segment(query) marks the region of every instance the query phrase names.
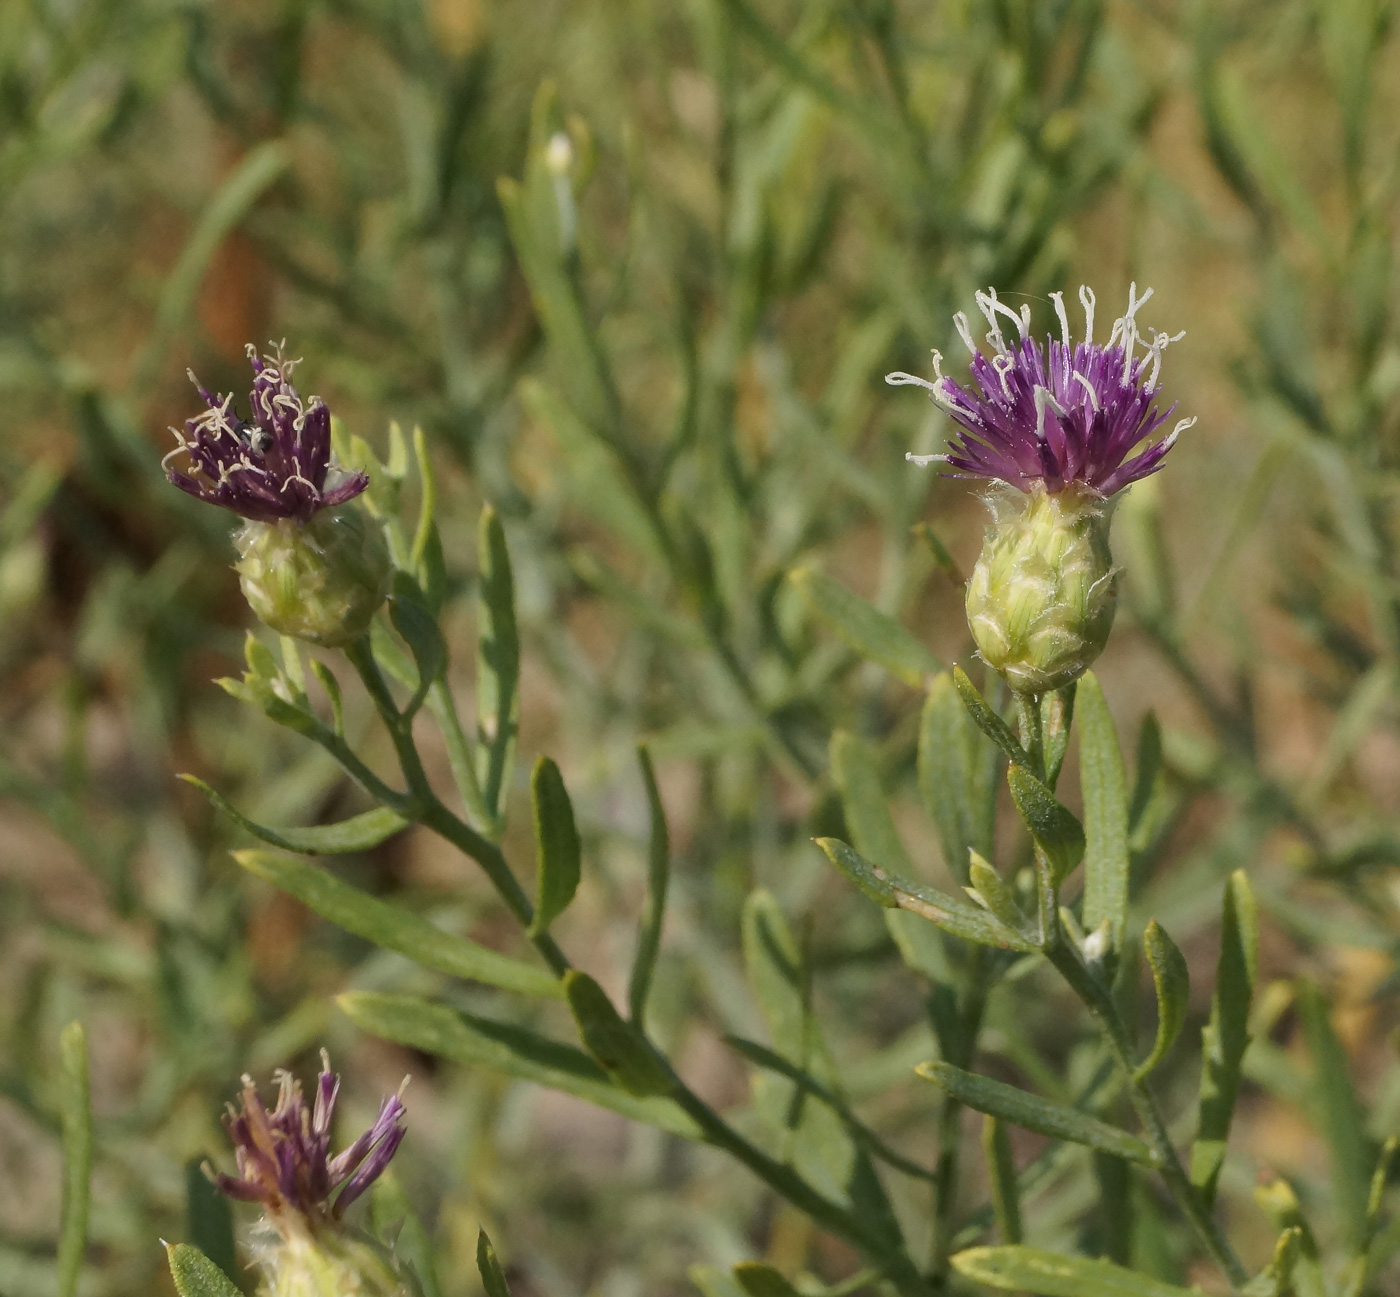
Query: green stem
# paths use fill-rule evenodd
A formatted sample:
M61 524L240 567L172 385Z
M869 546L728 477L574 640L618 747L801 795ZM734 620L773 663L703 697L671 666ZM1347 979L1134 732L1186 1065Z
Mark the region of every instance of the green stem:
M452 693L443 679L438 679L428 693L427 708L433 716L444 739L450 768L465 809L478 828L485 831L492 823L480 787L470 746L461 722Z
M1033 773L1041 780L1045 781L1044 744L1039 695L1016 692L1014 696L1016 704L1021 743L1030 759Z
M733 1155L776 1192L828 1230L852 1244L881 1270L904 1297L927 1297L932 1290L905 1252L891 1253L891 1239L842 1205L827 1198L792 1168L774 1159L743 1137L672 1073L675 1101L697 1123L707 1142ZM533 916L533 907L499 847L452 813L438 798L428 780L413 739L411 718L398 709L365 637L345 649L392 738L409 791L412 817L478 862L517 921L528 930ZM550 968L561 977L572 968L570 961L548 932L529 937ZM666 1059L644 1035L643 1039L663 1064Z
M1127 1083L1128 1092L1158 1159L1158 1169L1168 1190L1204 1247L1236 1291L1249 1280L1249 1275L1220 1230L1186 1172L1171 1141L1165 1119L1149 1087L1135 1076L1135 1063L1124 1025L1109 991L1087 969L1074 949L1058 938L1044 947L1045 955L1077 995L1098 1024Z
M772 1158L733 1129L724 1119L677 1078L671 1098L699 1125L706 1142L729 1153L761 1178L767 1185L828 1230L851 1243L880 1268L887 1279L904 1297L927 1297L934 1289L902 1251L891 1255L890 1237L873 1229L851 1211L821 1194L791 1167Z
M947 1283L948 1260L954 1248L956 1206L962 1143L961 1118L963 1105L946 1095L939 1118L938 1134L939 1152L935 1173L933 1234L930 1261L930 1276L940 1285ZM986 1006L986 949L980 946L973 949L968 965L965 994L959 1010L956 1047L945 1060L965 1070L972 1061Z

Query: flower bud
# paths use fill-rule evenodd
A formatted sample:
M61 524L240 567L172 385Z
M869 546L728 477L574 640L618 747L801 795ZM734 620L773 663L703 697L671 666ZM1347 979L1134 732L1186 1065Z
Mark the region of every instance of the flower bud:
M278 1235L258 1258L264 1274L259 1297L411 1297L412 1290L398 1273L386 1251L348 1233L322 1230L317 1233L293 1232L286 1236Z
M248 522L235 539L241 557L236 567L243 592L256 615L274 631L324 647L340 647L362 636L388 593L391 576L390 558L380 527L360 508L352 505L320 511L303 525L289 519Z
M994 517L967 588L966 607L972 632L982 658L1000 673L1016 692L1040 695L1074 682L1103 651L1114 619L1117 585L1109 545L1110 504L1097 491L1074 483L1055 493L1036 482L1028 493L1009 491L989 497Z

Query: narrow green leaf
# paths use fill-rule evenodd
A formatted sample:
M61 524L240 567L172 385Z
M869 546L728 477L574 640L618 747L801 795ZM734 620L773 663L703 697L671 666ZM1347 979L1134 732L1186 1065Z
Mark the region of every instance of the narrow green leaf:
M969 715L979 729L998 746L1012 763L1030 768L1031 763L1029 757L1019 741L1008 726L986 701L961 668L955 665L952 669L954 684Z
M1207 1203L1212 1203L1226 1150L1226 1143L1239 1089L1242 1059L1249 1042L1248 1019L1257 968L1257 907L1244 871L1237 871L1228 879L1224 893L1221 946L1210 1018L1202 1033L1203 1053L1198 1136L1192 1148L1190 1176Z
M479 528L478 653L477 680L479 782L488 811L495 817L501 816L514 747L519 711L519 644L515 618L513 577L502 525L495 510L488 504L482 510Z
M167 1245L167 1256L174 1284L181 1297L243 1297L238 1289L223 1271L197 1248L188 1244Z
M810 987L802 952L775 897L758 888L747 897L742 916L742 945L746 977L765 1019L775 1053L825 1086L840 1100L840 1082L810 1004ZM770 1075L753 1078L754 1109L787 1150L797 1172L835 1198L855 1200L852 1193L864 1154L842 1117L829 1106L812 1100L809 1087ZM882 1231L887 1223L884 1210L877 1210L872 1217ZM859 1208L871 1217L869 1200Z
M1058 780L1068 748L1080 682L1072 683L1042 698L1041 711L1046 777L1045 781L1052 792L1056 789Z
M488 1297L511 1297L503 1270L498 1260L493 1246L489 1237L484 1229L479 1229L476 1260L484 1289Z
M1331 1024L1328 1005L1316 983L1305 979L1298 984L1298 1003L1303 1034L1312 1063L1311 1109L1329 1150L1333 1196L1338 1223L1350 1249L1359 1250L1365 1239L1370 1178L1375 1154L1365 1133L1363 1112L1350 1079L1351 1064Z
M733 1266L733 1278L748 1297L799 1297L797 1290L777 1269L764 1263L755 1261L745 1261Z
M220 1192L205 1172L205 1159L195 1158L185 1164L186 1223L190 1241L227 1276L238 1272L232 1212L229 1199Z
M526 377L517 387L521 401L534 419L548 427L560 449L570 491L569 502L655 563L666 562L654 525L634 491L625 467L611 442L583 420L555 389L535 378Z
M669 885L670 865L669 832L649 751L643 744L637 750L648 802L650 825L648 852L648 888L637 948L629 982L629 1015L639 1030L644 1030L646 1004L660 948Z
M841 1119L853 1138L869 1153L908 1175L921 1180L935 1179L935 1172L903 1156L888 1146L875 1132L864 1126L844 1102L829 1087L796 1064L756 1042L735 1036L725 1036L725 1043L756 1065L795 1082L800 1089L816 1097Z
M1023 1246L970 1248L951 1257L952 1266L968 1278L993 1288L1033 1293L1043 1297L1199 1297L1199 1290L1172 1285L1106 1260L1066 1255Z
M424 607L431 615L440 611L440 604L431 587L437 574L431 570L430 549L436 545L440 555L440 547L435 520L437 497L436 473L428 450L426 437L421 426L415 426L412 437L413 447L421 489L420 508L409 556L409 564L425 596Z
M1121 950L1127 918L1129 884L1128 807L1125 771L1115 726L1101 687L1091 671L1081 678L1078 691L1079 759L1085 818L1083 925L1090 932L1109 921L1114 950Z
M988 792L980 786L977 732L959 698L952 677L944 671L931 682L921 715L917 756L918 784L924 804L938 831L945 864L954 878L965 882L970 850L975 848L984 855L990 854L991 805L994 809L995 785Z
M339 682L325 663L314 657L311 661L311 669L326 695L331 707L334 733L338 736L344 737L343 702Z
M1083 858L1085 849L1085 833L1079 822L1026 766L1013 764L1007 773L1013 801L1037 846L1049 861L1056 886L1065 880Z
M1139 849L1139 831L1146 818L1150 804L1160 796L1163 765L1163 743L1161 727L1154 712L1148 712L1143 719L1138 736L1133 790L1129 813L1129 824L1134 840L1134 848Z
M406 828L412 822L386 807L379 807L330 825L273 828L259 824L244 815L216 790L193 774L180 774L179 778L199 790L218 810L257 838L286 850L306 854L344 854L369 850Z
M915 525L911 530L928 548L937 566L955 586L961 587L965 585L966 577L946 546L929 524L922 522Z
M1014 931L1025 934L1025 917L1013 892L1008 888L995 868L975 852L971 852L970 874L970 888L985 904L987 909L1003 924Z
M709 643L704 627L696 620L672 609L656 599L643 592L595 555L581 547L574 547L566 555L570 566L579 579L598 593L619 606L639 627L653 632L684 648L702 648Z
M920 915L950 934L981 944L1023 951L1036 949L1031 943L979 907L940 892L935 889L903 879L866 860L846 844L834 838L822 838L815 841L836 867L870 898L886 908L899 908Z
M1013 1245L1021 1241L1023 1234L1019 1192L1010 1142L1005 1124L995 1116L984 1115L982 1139L993 1209L998 1231L1003 1243Z
M1295 1297L1294 1275L1302 1250L1303 1231L1297 1226L1284 1231L1277 1239L1273 1256L1268 1266L1245 1285L1241 1291L1243 1297Z
M1156 1037L1150 1056L1136 1069L1135 1078L1140 1081L1152 1072L1161 1062L1183 1028L1189 1004L1189 970L1184 956L1166 932L1156 921L1151 920L1143 935L1144 953L1150 968L1156 994L1158 1020Z
M745 1297L744 1291L729 1272L713 1267L697 1265L688 1269L688 1277L700 1291L703 1297Z
M575 895L581 872L581 845L569 796L557 765L546 756L536 762L531 781L532 802L537 851L537 869L536 910L530 929L531 936L544 933L556 917L566 909Z
M380 1240L391 1244L397 1265L410 1271L418 1289L413 1297L442 1297L435 1264L431 1237L411 1203L392 1167L376 1178L371 1190L371 1222L375 1236Z
M239 866L297 898L326 920L382 948L400 953L419 965L453 976L532 996L562 998L563 988L550 972L446 932L422 918L345 883L325 869L295 858L259 850L248 850L232 853Z
M414 659L418 680L413 696L404 711L410 715L418 710L432 685L444 674L448 660L447 644L435 618L427 609L425 596L415 580L407 572L399 571L394 574L393 596L390 602L390 617L395 629L408 645Z
M920 687L926 677L941 670L938 661L920 641L893 618L877 609L828 576L807 568L799 568L789 573L789 580L802 599L863 657L883 667L898 679L912 687Z
M1317 1241L1302 1211L1295 1193L1287 1180L1276 1179L1256 1186L1254 1196L1257 1204L1280 1234L1295 1232L1298 1239L1292 1270L1293 1297L1328 1297L1329 1287L1324 1276Z
M987 1114L1048 1136L1076 1143L1149 1167L1157 1165L1156 1155L1148 1144L1127 1132L1072 1108L1050 1102L1013 1086L963 1070L941 1061L919 1064L914 1071L923 1078L932 1081L947 1093L965 1105Z
M912 872L913 866L894 824L880 779L878 754L870 744L845 730L834 731L829 747L829 764L834 782L841 797L844 816L857 849L868 858L884 860L902 872ZM941 941L940 934L898 909L887 912L886 923L907 965L926 976L935 976L935 969L947 960L929 947Z
M1116 1156L1095 1152L1091 1159L1099 1199L1095 1251L1109 1261L1127 1266L1132 1258L1132 1245L1134 1233L1134 1210L1131 1173L1128 1163Z
M912 872L913 866L893 821L879 775L880 756L871 745L850 732L839 729L833 732L829 748L829 759L832 777L841 796L845 818L857 850L867 857L884 861L900 872Z
M562 253L555 200L548 178L542 175L533 147L524 185L504 176L497 182L497 193L531 296L557 360L555 371L567 380L569 401L589 426L611 433L615 428L616 396L593 337L576 279L570 274Z
M675 1085L673 1078L635 1027L621 1017L600 985L586 973L571 969L564 977L566 997L587 1050L623 1090L636 1097L659 1096L671 1093Z
M472 1066L481 1066L573 1095L629 1118L693 1140L701 1138L700 1128L671 1099L637 1098L618 1088L595 1060L578 1048L543 1037L523 1027L459 1013L416 997L372 992L353 992L340 995L336 1003L360 1029L439 1057Z
M63 1173L57 1265L59 1297L73 1297L81 1275L85 1254L91 1197L91 1175L93 1152L93 1136L88 1051L84 1027L75 1020L62 1029L59 1044L59 1071L57 1093L62 1135Z

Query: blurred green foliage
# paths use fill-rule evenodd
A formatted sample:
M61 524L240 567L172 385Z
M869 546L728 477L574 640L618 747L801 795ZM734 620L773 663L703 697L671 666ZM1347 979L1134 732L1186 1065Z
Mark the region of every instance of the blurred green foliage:
M582 858L577 894L548 932L620 1002L657 867L655 809L670 821L667 927L644 993L648 1025L693 1088L748 1133L785 1120L805 1176L850 1122L960 1186L943 1217L918 1176L890 1180L892 1211L932 1235L933 1267L1007 1217L1006 1162L1034 1173L1016 1209L1027 1244L1126 1261L1166 1283L1207 1282L1188 1233L1150 1180L1116 1159L991 1133L911 1070L926 1060L1031 1088L1060 1108L1101 1092L1102 1047L1043 967L998 984L971 1035L949 1030L954 972L925 928L885 923L809 842L838 836L909 876L956 890L968 845L991 860L991 826L937 813L941 784L995 774L952 695L919 698L933 662L970 661L959 588L980 540L980 505L902 456L937 448L941 418L879 377L960 350L950 317L988 283L1013 300L1089 281L1107 306L1134 280L1157 287L1152 312L1188 337L1167 358L1166 389L1202 421L1114 523L1129 608L1097 673L1128 749L1126 827L1065 773L1063 798L1086 811L1091 866L1126 830L1130 891L1091 904L1134 932L1159 919L1192 972L1189 1004L1164 946L1116 983L1132 1022L1157 993L1191 1025L1152 1074L1181 1147L1195 1132L1199 1026L1234 1043L1211 1056L1217 1082L1243 1087L1224 1163L1195 1150L1251 1272L1298 1221L1296 1291L1359 1293L1400 1236L1370 1199L1376 1146L1400 1126L1395 1047L1400 846L1400 50L1389 0L771 2L489 4L483 0L11 0L0 9L0 1166L0 1292L56 1294L74 1244L60 1229L70 1020L86 1023L95 1129L84 1295L170 1291L157 1238L191 1239L213 1256L227 1232L186 1165L224 1153L216 1116L238 1080L332 1050L361 1109L414 1072L401 1177L432 1241L443 1294L475 1291L478 1229L488 1224L515 1294L688 1292L773 1292L782 1275L865 1283L856 1254L718 1153L621 1119L501 1073L477 1035L434 1057L361 1036L331 998L423 995L520 1030L575 1038L566 1007L457 983L324 922L228 855L250 839L173 776L190 769L259 823L312 826L372 810L332 759L208 683L239 670L245 625L224 518L166 486L159 461L193 402L185 365L216 390L244 388L243 344L286 336L308 389L384 459L371 497L384 514L416 518L425 479L387 425L422 426L441 555L407 525L400 548L445 632L450 684L484 761L469 774L452 739L446 686L417 699L448 738L417 728L434 785L460 788L528 880L530 768L545 754L563 771ZM335 859L337 877L462 939L444 959L528 953L480 871L420 828ZM1243 868L1258 900L1260 932L1249 1022L1210 1000L1222 885ZM343 734L381 772L395 754L351 674L344 681ZM1003 865L1031 859L1004 794L997 813ZM841 1100L821 1105L755 1049L803 1067ZM573 845L540 839L541 866L568 893ZM516 684L499 683L504 600L519 631ZM957 1273L988 1280L1005 1259L966 1253ZM655 763L656 793L635 768L641 738ZM852 620L844 591L885 615ZM951 764L931 779L920 740Z

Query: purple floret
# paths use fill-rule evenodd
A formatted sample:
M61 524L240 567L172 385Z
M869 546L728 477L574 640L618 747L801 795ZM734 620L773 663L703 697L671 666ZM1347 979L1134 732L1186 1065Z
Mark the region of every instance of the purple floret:
M226 507L248 519L265 522L289 519L305 525L319 509L343 504L363 492L370 482L366 474L336 471L331 487L326 489L331 470L330 412L318 396L304 403L290 380L296 361L284 359L279 346L274 354L260 357L251 343L246 349L255 374L250 400L254 423L245 423L234 411L232 394L215 396L189 374L208 409L186 422L184 431L172 429L181 444L162 461L171 483L203 501ZM171 461L184 455L188 471L171 468Z
M280 1074L277 1106L269 1113L263 1105L250 1078L244 1077L241 1112L230 1106L224 1122L234 1144L238 1176L214 1175L216 1186L230 1198L261 1203L274 1223L293 1215L309 1225L336 1219L384 1171L403 1137L404 1108L398 1094L383 1100L375 1124L339 1155L330 1158L330 1128L340 1083L323 1051L314 1105L309 1109L298 1082L285 1072Z
M1077 482L1106 497L1157 471L1177 438L1195 419L1180 420L1168 436L1144 446L1175 411L1175 403L1163 411L1157 401L1162 353L1184 334L1169 336L1151 328L1149 341L1142 338L1134 316L1153 293L1150 288L1139 299L1133 284L1127 313L1116 321L1105 345L1093 342L1094 294L1085 287L1079 291L1087 322L1083 342L1073 342L1061 292L1051 294L1061 325L1061 339L1047 338L1045 348L1031 335L1029 305L1018 314L997 299L995 288L975 297L989 323L990 358L975 346L965 314L954 316L960 336L973 355L969 370L976 383L964 386L942 375L940 352L933 351L934 382L903 373L886 375L892 385L921 385L959 427L945 454L907 457L916 463L945 462L961 475L1000 480L1024 492L1038 482L1051 493ZM1009 345L1003 334L999 316L1015 323L1019 337Z

